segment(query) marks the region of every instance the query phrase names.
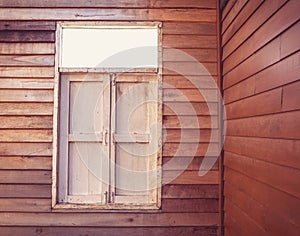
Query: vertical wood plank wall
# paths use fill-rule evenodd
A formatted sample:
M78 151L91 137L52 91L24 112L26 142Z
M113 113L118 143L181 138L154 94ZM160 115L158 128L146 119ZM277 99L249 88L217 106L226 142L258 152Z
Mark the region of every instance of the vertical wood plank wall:
M247 0L231 0L223 10L222 19L223 82L227 116L227 133L224 150L225 180L225 235L241 235L245 236L262 235L299 235L300 229L300 121L300 78L299 74L300 64L300 24L299 20L300 1L296 0Z
M0 235L7 235L120 235L212 235L217 235L219 218L218 167L217 163L205 177L198 177L199 165L205 153L211 129L218 129L217 122L211 124L207 107L203 97L190 83L180 76L169 70L164 71L163 81L172 85L190 99L196 111L201 129L201 144L192 163L184 173L162 189L162 212L143 213L63 212L52 212L51 207L51 196L53 89L56 20L92 20L143 21L154 20L163 22L163 45L184 50L203 63L217 81L217 63L216 0L115 0L92 1L78 0L73 1L61 0L46 0L42 1L26 0L0 0L0 155ZM180 95L173 89L164 89L164 102L163 121L166 132L166 142L163 149L163 163L168 162L178 147L180 139L180 129L178 118L167 105L173 102L177 107L184 121L184 129L191 131L191 135L185 138L184 148L188 149L190 143L195 142L193 127L189 126L189 114L185 112L185 105ZM282 92L284 109L294 110L297 103L288 95L295 92L296 84L278 88L257 96L264 96L273 104L273 99ZM218 112L216 94L206 81L207 77L195 74L199 80L203 80L214 110L213 119L217 119ZM165 49L164 54L164 64L175 64L179 67L192 65L180 61ZM288 117L292 120L294 115L300 115L295 111L291 112L278 113L274 122L280 122L283 117ZM292 66L297 54L280 62ZM239 137L228 137L227 147L229 152L230 142L241 141ZM260 123L268 125L268 116L258 117ZM279 145L293 145L291 140L279 140ZM296 158L291 158L288 163L295 169ZM248 125L247 120L242 119L232 122L239 122L243 125ZM232 179L239 173L230 169ZM227 160L235 160L231 152ZM295 134L292 126L288 135ZM244 100L252 102L256 96ZM262 139L266 142L273 142L273 139ZM289 53L290 48L286 48L284 53ZM281 109L274 104L274 109ZM166 171L163 176L169 176ZM254 143L258 139L251 139Z

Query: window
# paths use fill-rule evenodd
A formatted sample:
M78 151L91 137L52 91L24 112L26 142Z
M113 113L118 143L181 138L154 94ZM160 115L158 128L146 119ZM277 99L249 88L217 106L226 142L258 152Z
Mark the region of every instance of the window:
M57 95L55 116L57 121L54 134L54 165L53 206L67 208L126 209L157 209L160 205L160 190L161 176L160 172L162 128L161 108L160 73L160 30L159 23L100 23L71 23L65 22L59 24L57 35L57 56L56 97Z

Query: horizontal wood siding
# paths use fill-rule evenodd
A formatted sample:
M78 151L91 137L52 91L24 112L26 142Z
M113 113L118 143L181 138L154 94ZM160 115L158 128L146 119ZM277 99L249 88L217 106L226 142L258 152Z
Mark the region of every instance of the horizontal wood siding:
M224 162L225 170L224 174L225 218L225 235L298 235L300 231L300 187L299 183L300 175L300 114L300 78L299 73L300 65L299 42L300 26L299 18L300 4L299 0L259 0L255 1L235 0L228 3L223 12L222 20L223 76L224 97L226 106L227 117L227 127L224 151Z
M218 96L213 80L218 83L217 48L217 0L121 0L87 1L83 0L67 1L47 0L43 1L29 0L0 0L0 162L0 234L16 236L23 235L121 235L171 235L212 236L218 234L219 210L219 167L217 162L209 173L201 178L198 174L199 168L204 156L217 157L219 148ZM200 134L200 144L195 150L195 157L184 173L162 188L162 208L157 212L89 212L56 212L51 209L52 157L53 101L55 46L55 35L56 23L60 20L159 21L163 21L163 61L164 65L163 116L165 143L163 149L163 163L170 161L175 154L181 158L189 158L189 149L194 148ZM183 71L199 84L201 92L191 82L173 69ZM163 171L163 178L168 179L178 170L174 167ZM179 56L173 48L177 49L195 58L192 60ZM212 149L206 154L211 135L213 139ZM196 61L202 62L203 67L199 70ZM185 140L180 147L181 139Z

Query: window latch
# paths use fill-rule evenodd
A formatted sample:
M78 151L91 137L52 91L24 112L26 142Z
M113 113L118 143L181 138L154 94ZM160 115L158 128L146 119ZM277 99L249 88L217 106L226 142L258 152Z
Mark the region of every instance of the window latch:
M108 191L105 191L104 194L105 200L105 204L108 204L109 198L108 200L109 195L108 197Z
M106 146L107 144L107 140L108 130L104 130L103 135L103 145Z

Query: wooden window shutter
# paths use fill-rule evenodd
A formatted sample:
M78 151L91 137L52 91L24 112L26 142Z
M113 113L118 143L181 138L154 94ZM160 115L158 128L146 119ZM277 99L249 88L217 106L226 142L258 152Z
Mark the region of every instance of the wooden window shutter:
M113 198L114 203L133 204L148 204L155 203L157 194L157 160L159 132L157 127L158 121L158 82L157 75L117 75L112 87L112 104L115 104L112 108L112 156L115 160L115 164L111 171Z
M60 190L59 201L70 203L105 203L105 198L104 194L108 189L109 164L108 160L109 156L108 134L109 130L109 107L110 103L109 88L109 76L100 74L61 74L60 132L59 167L60 168L59 185Z

